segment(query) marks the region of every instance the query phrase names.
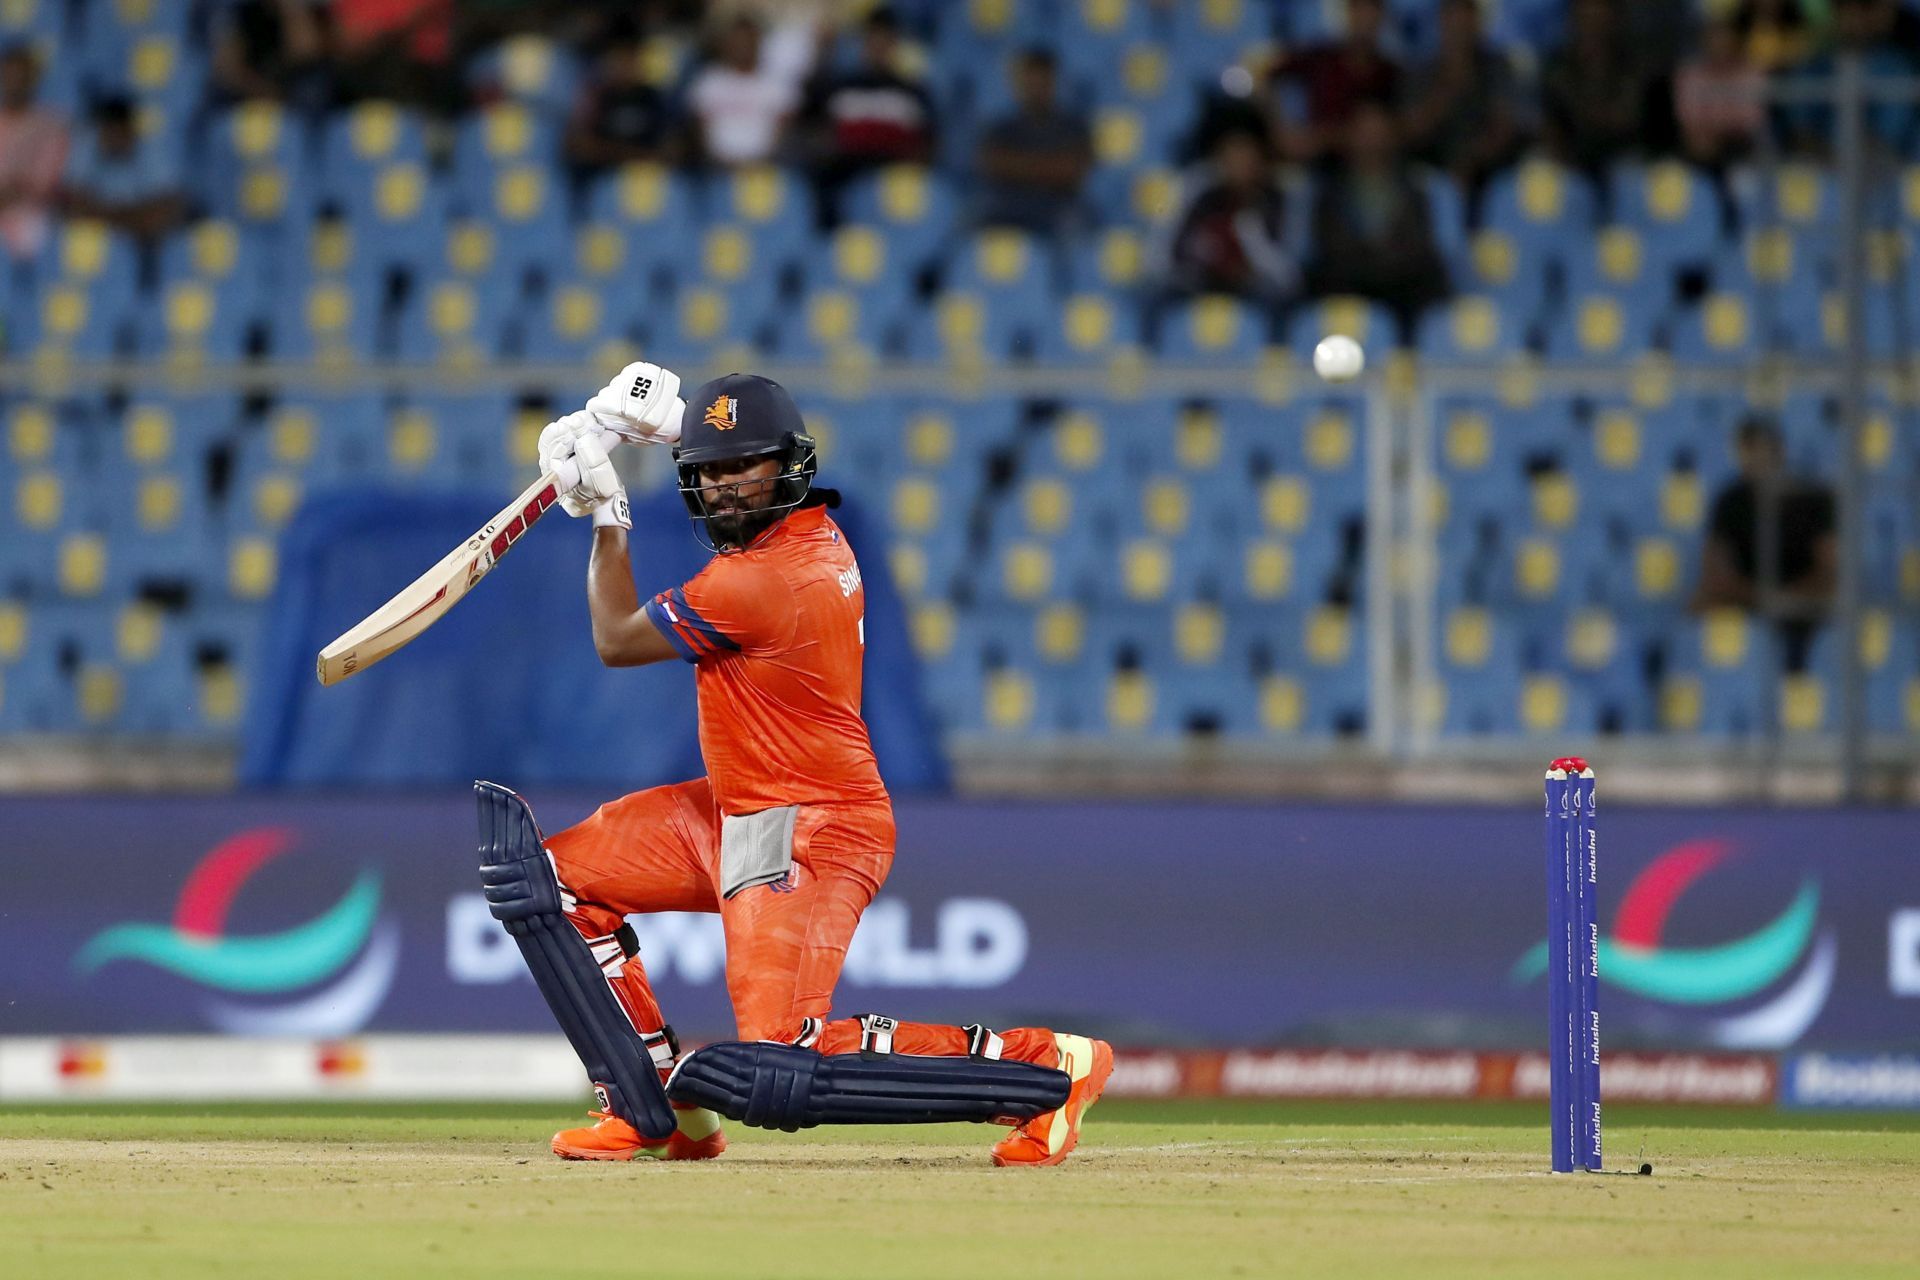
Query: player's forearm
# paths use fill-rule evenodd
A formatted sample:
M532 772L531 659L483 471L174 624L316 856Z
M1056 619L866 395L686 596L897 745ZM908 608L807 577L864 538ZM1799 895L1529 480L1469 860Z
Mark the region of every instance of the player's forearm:
M642 612L631 570L627 531L614 525L595 528L588 578L588 599L594 644L599 657L608 667L637 665L674 655Z

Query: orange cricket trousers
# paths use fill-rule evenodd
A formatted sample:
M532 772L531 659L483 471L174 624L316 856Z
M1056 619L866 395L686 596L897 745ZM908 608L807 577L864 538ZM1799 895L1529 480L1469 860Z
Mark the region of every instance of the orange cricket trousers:
M890 870L896 834L887 800L802 806L795 821L792 872L787 881L750 887L723 901L719 889L720 816L706 778L632 793L599 808L590 818L547 839L571 921L605 962L612 949L607 943L626 915L661 911L718 912L722 919L726 952L726 980L740 1039L808 1043L826 1055L859 1050L862 1030L859 1019L826 1020L845 953L862 913ZM610 984L636 1030L645 1037L661 1030L665 1019L637 956L608 969ZM960 1027L902 1022L893 1033L893 1051L930 1056L962 1056L969 1051L969 1034ZM1051 1031L1039 1027L1001 1031L1004 1059L1055 1065L1057 1056Z

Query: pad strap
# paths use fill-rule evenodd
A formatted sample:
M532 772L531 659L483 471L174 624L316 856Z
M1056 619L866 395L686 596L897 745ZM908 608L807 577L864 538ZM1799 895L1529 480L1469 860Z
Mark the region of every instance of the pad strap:
M1000 1061L1004 1051L1004 1043L1002 1037L980 1024L971 1024L963 1028L968 1037L968 1053L971 1058L982 1061Z
M899 1023L894 1019L875 1014L869 1014L860 1016L861 1030L860 1054L868 1058L893 1053L894 1035Z

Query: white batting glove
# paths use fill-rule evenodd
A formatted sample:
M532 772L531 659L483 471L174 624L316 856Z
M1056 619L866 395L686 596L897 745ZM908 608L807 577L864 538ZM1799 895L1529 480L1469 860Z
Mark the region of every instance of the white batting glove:
M649 362L631 362L587 403L586 409L603 429L630 443L674 443L679 440L685 403L680 394L681 380L675 372Z
M558 419L543 430L539 443L543 471L553 473L561 462L570 462L579 474L578 484L560 496L560 506L575 518L593 513L596 524L609 522L602 518L602 507L618 518L611 521L630 528L625 490L608 456L608 446L617 438L603 433L591 414L583 410Z

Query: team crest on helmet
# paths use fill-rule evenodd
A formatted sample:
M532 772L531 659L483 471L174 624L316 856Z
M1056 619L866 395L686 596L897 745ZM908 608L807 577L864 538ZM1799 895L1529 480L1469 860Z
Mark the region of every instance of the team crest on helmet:
M733 429L737 424L737 397L729 396L719 396L707 410L704 417L705 424L723 431Z

